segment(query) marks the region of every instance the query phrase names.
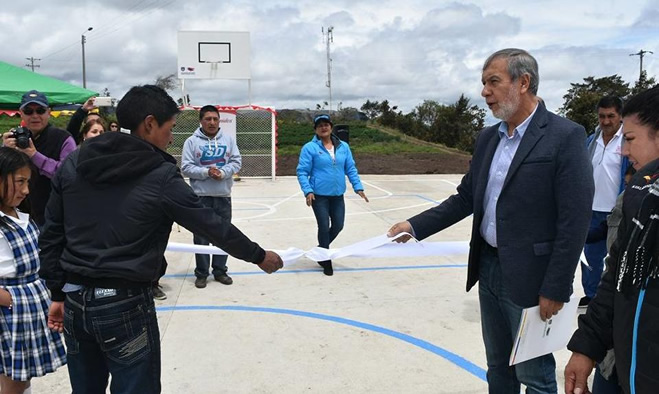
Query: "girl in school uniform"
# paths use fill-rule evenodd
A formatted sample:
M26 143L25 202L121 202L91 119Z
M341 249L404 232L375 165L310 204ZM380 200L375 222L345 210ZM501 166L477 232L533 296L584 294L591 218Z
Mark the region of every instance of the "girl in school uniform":
M3 394L30 393L30 378L42 376L55 370L66 363L66 353L59 333L53 332L47 327L47 319L50 297L44 282L38 277L39 263L38 232L36 224L30 219L29 215L18 210L17 206L25 199L29 192L28 185L32 172L30 159L27 155L12 148L0 147L0 390Z

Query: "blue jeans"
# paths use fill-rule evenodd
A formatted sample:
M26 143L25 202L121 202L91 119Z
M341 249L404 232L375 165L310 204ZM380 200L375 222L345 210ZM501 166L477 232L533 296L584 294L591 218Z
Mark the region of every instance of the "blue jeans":
M550 354L520 363L514 366L509 366L509 359L520 321L523 308L512 302L509 292L504 283L499 260L496 249L489 247L484 247L481 253L479 275L479 296L481 315L482 332L486 353L488 370L487 375L489 394L520 394L520 382L528 387L526 393L557 393L557 386L555 374L556 367L554 357ZM523 278L513 278L513 280L523 280Z
M315 195L315 199L312 203L312 207L318 226L318 246L325 248L329 248L330 243L336 238L343 228L345 216L345 204L343 195L337 196L325 196Z
M582 264L581 263L582 281L582 285L586 296L593 298L595 295L603 273L604 259L607 254L606 243L606 239L597 242L585 245L584 249L584 253L590 267L590 269ZM610 212L603 212L593 211L592 214L590 228L598 228L602 221L605 221Z
M67 351L67 365L73 394L105 394L109 375L113 375L110 387L112 393L160 393L161 358L159 332L151 287L135 289L103 289L87 288L67 294L65 303L64 334Z
M604 378L600 371L599 365L595 369L592 388L592 394L622 394L624 393L622 389L618 383L617 373L614 368L613 374L608 379Z
M231 197L223 197L201 196L200 198L203 205L212 209L217 215L230 222L232 217L231 201ZM209 275L210 257L208 254L195 254L196 265L195 272L195 276L205 278ZM212 255L212 274L215 276L226 274L227 270L226 264L228 255ZM197 234L193 234L193 242L197 245L209 245L209 240Z

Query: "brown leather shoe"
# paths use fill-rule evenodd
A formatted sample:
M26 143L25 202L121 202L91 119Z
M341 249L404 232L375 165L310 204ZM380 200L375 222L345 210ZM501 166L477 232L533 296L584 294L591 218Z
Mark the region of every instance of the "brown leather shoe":
M232 278L225 273L226 274L222 274L214 276L214 279L219 282L225 285L231 285L233 282Z

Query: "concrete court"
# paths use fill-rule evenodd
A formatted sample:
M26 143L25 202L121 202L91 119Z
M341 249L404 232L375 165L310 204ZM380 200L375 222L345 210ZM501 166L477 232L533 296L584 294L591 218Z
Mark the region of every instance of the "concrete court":
M211 280L205 289L194 288L194 255L168 252L169 269L161 282L168 297L165 301L156 301L162 342L162 385L164 393L486 393L485 357L480 328L477 288L465 293L466 255L400 259L365 259L345 258L334 261L335 275L327 278L315 262L303 258L274 274L267 275L251 264L230 258L228 265L235 284L227 287ZM246 179L235 184L233 191L234 224L267 249L301 248L307 250L316 245L316 226L311 209L306 206L295 177L280 177L275 182L265 179ZM350 191L346 195L346 225L332 247L337 248L384 233L393 224L432 206L452 194L461 179L461 175L411 175L401 176L367 175L361 177L371 203L366 203ZM71 392L66 367L33 382L33 393L62 393ZM465 241L469 239L471 220L467 219L429 239L433 241ZM562 370L571 353L563 349L556 354L559 391L563 388ZM192 234L174 225L171 241L192 243ZM578 272L575 292L582 297Z

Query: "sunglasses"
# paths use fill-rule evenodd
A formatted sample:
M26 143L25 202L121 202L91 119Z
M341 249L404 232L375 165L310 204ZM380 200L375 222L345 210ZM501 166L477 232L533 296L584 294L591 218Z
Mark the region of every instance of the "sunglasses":
M21 111L26 115L32 115L35 111L38 115L42 115L46 112L46 108L42 107L39 107L35 109L33 108L31 108L27 107L29 108L25 108Z
M112 124L111 123L110 128L118 128L118 125L114 124Z

